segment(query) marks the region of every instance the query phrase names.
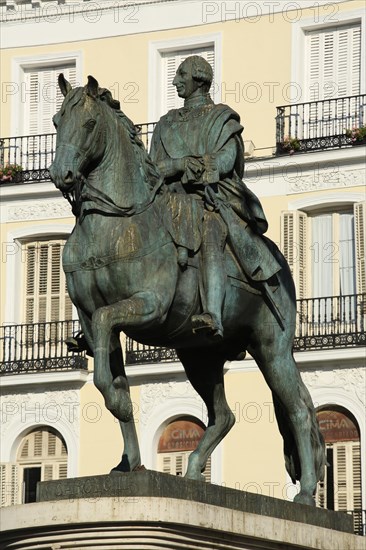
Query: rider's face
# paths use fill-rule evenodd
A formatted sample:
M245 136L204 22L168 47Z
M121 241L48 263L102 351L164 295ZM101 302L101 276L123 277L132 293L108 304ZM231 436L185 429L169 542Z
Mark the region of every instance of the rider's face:
M173 84L177 90L178 96L182 98L188 98L198 90L202 87L202 83L198 81L193 79L192 74L192 68L190 63L184 62L179 66L174 79Z

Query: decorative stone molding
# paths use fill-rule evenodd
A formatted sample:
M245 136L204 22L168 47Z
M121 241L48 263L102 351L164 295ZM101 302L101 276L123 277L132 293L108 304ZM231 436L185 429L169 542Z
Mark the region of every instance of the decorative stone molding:
M351 187L363 185L365 184L365 173L363 169L351 170L340 170L335 164L334 168L329 169L313 170L306 173L297 178L295 173L293 176L288 173L288 193L300 193L312 191L317 191L325 189Z
M66 200L62 199L59 201L44 201L36 203L33 202L25 203L15 206L8 206L7 221L30 221L44 219L67 218L72 216L71 208L69 204Z
M311 390L323 388L329 390L330 388L336 392L341 390L345 393L351 396L360 404L364 407L366 406L366 369L360 365L359 367L343 368L337 366L331 370L302 371L302 377L307 387Z

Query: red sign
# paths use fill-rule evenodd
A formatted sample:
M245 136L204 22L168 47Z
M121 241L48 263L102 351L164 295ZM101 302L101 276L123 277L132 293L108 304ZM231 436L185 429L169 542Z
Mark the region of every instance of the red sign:
M324 438L326 443L340 442L345 441L358 441L360 438L358 429L353 420L341 412L335 411L321 411L317 413L320 430Z
M204 429L199 425L193 422L186 420L177 420L168 425L165 429L159 440L158 449L159 453L179 451L188 451L195 450L204 433Z

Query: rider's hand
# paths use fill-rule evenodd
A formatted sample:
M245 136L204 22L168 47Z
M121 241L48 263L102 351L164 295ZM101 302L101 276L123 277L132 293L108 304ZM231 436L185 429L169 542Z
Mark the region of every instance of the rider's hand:
M178 174L181 174L185 169L185 158L181 159L168 159L157 162L157 166L160 173L166 178L173 177Z
M201 158L191 157L187 157L184 159L185 163L185 167L184 174L182 178L182 184L191 183L202 183L202 176L205 169L204 164Z

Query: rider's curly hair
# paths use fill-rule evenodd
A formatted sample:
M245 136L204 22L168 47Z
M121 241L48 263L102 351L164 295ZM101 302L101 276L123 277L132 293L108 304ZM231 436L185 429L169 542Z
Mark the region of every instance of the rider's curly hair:
M203 57L196 55L192 55L194 56L187 57L181 64L188 62L191 66L192 76L194 80L200 81L204 82L208 89L210 88L213 78L213 71L211 66Z

